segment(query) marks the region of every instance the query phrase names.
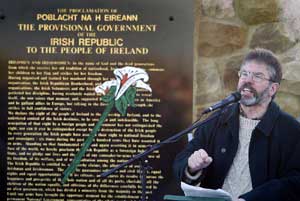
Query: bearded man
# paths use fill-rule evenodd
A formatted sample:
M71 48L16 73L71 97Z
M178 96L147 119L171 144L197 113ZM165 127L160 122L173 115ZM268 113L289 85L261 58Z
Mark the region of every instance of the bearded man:
M181 153L178 154L173 165L174 174L177 179L193 185L199 185L203 187L215 189L222 188L231 194L235 200L242 201L288 201L292 200L296 201L300 201L300 125L295 118L284 112L278 106L273 100L279 88L282 77L282 70L281 65L276 57L271 51L261 48L257 48L249 52L245 57L238 73L239 79L237 88L241 95L241 100L237 103L231 105L217 112L220 113L206 124L201 126L195 131L194 138Z

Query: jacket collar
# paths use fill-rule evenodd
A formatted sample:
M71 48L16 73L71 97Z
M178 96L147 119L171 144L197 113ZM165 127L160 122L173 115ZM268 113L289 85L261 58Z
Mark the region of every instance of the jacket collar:
M274 102L272 101L269 105L267 111L257 126L257 130L258 129L267 136L269 136L270 135L273 128L276 123L276 121L280 113L280 109L278 105Z
M269 105L267 110L266 112L257 126L256 129L260 130L261 132L267 136L271 135L272 128L273 128L280 113L280 109L278 105L274 102L272 101ZM223 113L225 114L223 118L222 119L223 124L228 124L230 129L231 129L233 134L238 133L239 125L239 119L240 109L239 103L236 103L232 105Z

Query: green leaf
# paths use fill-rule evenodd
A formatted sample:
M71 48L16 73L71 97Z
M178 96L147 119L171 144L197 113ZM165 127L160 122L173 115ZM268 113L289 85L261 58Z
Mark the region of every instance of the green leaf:
M129 87L126 92L125 95L126 98L128 103L130 106L135 107L135 103L133 102L135 102L136 92L136 88L134 87Z
M106 103L108 103L113 100L115 96L116 86L112 86L107 94L101 97L101 100Z
M116 99L115 105L116 109L120 112L122 116L125 116L126 114L127 109L128 105L128 103L126 98L123 94L117 101Z

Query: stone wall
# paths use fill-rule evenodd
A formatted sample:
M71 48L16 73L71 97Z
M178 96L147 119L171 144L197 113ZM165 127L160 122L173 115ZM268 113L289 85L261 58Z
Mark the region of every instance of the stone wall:
M300 1L298 0L199 0L195 0L194 62L194 118L197 117L202 109L225 97L233 91L235 91L238 79L237 73L244 55L251 49L257 47L262 47L272 50L279 58L283 67L283 80L275 100L279 104L281 108L295 117L300 116L300 20Z

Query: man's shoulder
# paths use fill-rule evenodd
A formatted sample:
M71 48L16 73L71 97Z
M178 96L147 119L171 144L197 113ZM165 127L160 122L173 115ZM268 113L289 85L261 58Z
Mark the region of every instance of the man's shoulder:
M292 135L296 135L294 136L300 139L300 122L294 117L288 113L282 110L281 109L278 118L278 120L275 125L276 127L280 129L280 131L285 133L288 134L289 137L292 137Z
M294 117L288 113L282 110L281 109L279 117L280 121L289 125L294 125L295 127L299 127L300 129L300 122Z

